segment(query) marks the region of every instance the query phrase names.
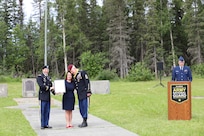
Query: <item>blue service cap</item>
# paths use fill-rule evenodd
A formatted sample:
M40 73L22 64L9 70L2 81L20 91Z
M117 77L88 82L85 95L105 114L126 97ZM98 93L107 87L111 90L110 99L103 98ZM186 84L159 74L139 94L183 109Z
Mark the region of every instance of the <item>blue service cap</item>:
M184 59L181 55L179 58L179 61L184 61Z
M41 68L44 69L46 68L49 69L49 67L50 66L46 65Z

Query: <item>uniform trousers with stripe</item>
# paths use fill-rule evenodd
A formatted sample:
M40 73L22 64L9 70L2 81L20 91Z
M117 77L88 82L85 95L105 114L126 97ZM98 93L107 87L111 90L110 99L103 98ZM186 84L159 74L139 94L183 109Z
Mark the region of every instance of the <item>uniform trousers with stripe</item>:
M88 98L84 98L86 99L79 100L79 107L80 113L82 117L83 118L87 118L88 116Z
M48 126L49 119L50 113L50 102L49 101L45 101L41 100L41 127L45 127Z

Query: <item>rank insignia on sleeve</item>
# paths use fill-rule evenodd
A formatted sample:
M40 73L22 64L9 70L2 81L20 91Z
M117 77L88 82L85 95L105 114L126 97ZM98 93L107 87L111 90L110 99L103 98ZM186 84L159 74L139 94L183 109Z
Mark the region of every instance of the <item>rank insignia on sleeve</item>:
M78 73L77 77L75 78L77 78L77 82L81 82L80 81L82 78L81 73Z

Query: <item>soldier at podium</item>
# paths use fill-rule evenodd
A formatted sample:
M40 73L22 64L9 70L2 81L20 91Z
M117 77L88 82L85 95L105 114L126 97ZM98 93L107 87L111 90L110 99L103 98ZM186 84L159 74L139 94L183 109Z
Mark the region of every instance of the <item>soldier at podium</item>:
M172 73L172 81L192 81L192 75L190 67L184 65L185 63L185 61L183 57L181 55L178 60L178 62L179 66L174 67Z

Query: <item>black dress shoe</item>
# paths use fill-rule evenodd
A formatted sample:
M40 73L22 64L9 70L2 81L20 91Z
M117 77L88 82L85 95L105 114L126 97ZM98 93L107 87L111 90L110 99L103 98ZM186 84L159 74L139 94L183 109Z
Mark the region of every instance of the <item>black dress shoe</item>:
M51 128L53 127L49 126L45 126L44 128L52 129Z
M45 127L41 127L41 129L45 129Z
M83 128L83 127L87 127L88 126L87 122L82 122L82 124L78 125L78 127Z

